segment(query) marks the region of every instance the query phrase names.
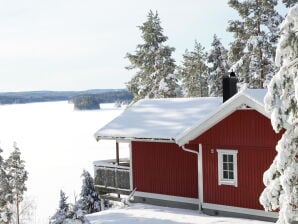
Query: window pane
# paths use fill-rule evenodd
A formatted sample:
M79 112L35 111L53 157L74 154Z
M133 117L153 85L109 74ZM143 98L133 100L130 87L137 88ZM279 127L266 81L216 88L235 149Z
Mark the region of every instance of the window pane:
M227 162L227 155L223 155L223 162Z
M223 174L223 178L225 179L229 179L228 176L229 171L228 173L228 171L224 171Z
M233 180L234 178L234 173L233 172L229 172L229 179Z
M229 163L228 166L230 168L227 168L231 171L233 171L234 167L233 169L233 163Z
M223 170L228 170L228 163L223 163Z
M228 155L228 162L233 162L233 155Z

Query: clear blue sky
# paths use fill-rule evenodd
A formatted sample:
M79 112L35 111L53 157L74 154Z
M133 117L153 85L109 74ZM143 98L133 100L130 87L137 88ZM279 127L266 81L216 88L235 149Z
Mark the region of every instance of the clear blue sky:
M127 71L124 67L130 63L124 58L126 53L135 51L137 43L141 43L140 32L137 26L141 25L146 19L146 15L150 9L158 11L160 16L165 35L169 36L168 45L176 48L174 56L178 64L186 48L192 49L195 39L208 49L215 33L220 37L226 47L232 39L232 34L225 32L228 20L238 17L235 11L227 6L227 0L124 0L111 0L107 1L93 0L13 0L11 1L1 1L0 9L0 91L41 90L79 90L101 88L124 88L127 81L133 76L133 72Z

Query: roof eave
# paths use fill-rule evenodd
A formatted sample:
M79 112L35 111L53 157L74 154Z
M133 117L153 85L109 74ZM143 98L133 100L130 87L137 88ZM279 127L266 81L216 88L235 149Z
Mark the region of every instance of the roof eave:
M97 141L102 140L114 140L120 142L129 142L134 141L151 142L158 142L171 143L175 143L175 140L172 138L146 138L128 137L110 136L95 136Z

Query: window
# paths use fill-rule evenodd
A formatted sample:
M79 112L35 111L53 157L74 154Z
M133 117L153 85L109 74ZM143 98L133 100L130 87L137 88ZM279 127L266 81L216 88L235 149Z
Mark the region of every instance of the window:
M219 149L217 150L218 154L218 181L219 185L233 185L237 187L238 183L237 176L237 155L238 151L236 150Z

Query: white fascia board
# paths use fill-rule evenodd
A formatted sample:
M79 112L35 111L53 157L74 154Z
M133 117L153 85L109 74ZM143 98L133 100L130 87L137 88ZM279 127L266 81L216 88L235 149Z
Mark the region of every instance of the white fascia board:
M267 217L272 218L276 218L278 217L278 213L276 212L268 212L261 210L253 209L238 207L224 205L207 203L203 203L202 206L203 210L204 209L216 210L221 211L234 213L250 215L254 216Z
M168 201L178 202L185 203L194 204L199 205L200 201L198 198L190 198L186 197L174 196L162 194L151 193L145 192L136 191L134 195L134 196L148 198L161 200Z
M117 140L118 142L122 142L120 141L124 142L124 141L128 142L132 140L131 138L127 138L115 136L102 136L94 135L97 141L102 140Z
M242 93L239 93L221 105L217 111L206 118L205 121L189 130L176 138L176 143L180 146L187 144L190 141L196 138L222 120L237 110L243 105L244 105L248 106L262 114L268 118L270 118L270 115L265 111L264 106L264 105L259 103L259 102L254 100Z
M167 139L151 138L140 138L128 137L130 138L125 137L121 137L115 136L116 137L97 136L96 139L97 141L102 140L116 140L117 142L128 143L133 141L136 142L156 142L171 143L175 143L175 140L171 139Z

